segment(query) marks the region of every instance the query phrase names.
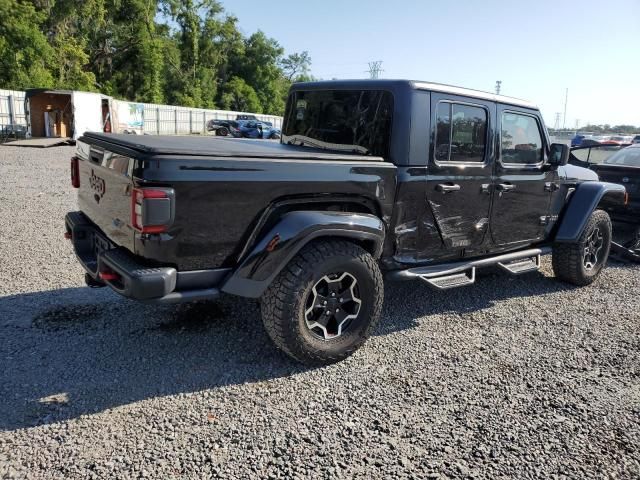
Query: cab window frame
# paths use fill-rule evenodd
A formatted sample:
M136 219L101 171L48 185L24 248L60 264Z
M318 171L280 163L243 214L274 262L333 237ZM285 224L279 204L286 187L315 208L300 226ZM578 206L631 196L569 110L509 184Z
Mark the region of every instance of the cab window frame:
M438 167L456 166L485 168L490 162L490 112L489 108L485 105L453 99L443 99L437 101L434 109L433 136L433 151L432 160ZM485 122L484 149L482 157L482 161L455 161L449 160L451 157L451 148L453 136L453 107L456 105L472 107L482 109L485 113ZM447 160L437 160L437 145L438 112L441 104L449 104L449 118L450 124L448 145L449 143L449 152Z
M497 159L500 165L506 169L519 169L540 170L547 162L548 147L545 132L542 126L539 116L533 113L506 108L500 111L499 120L498 137L497 146L498 150L497 155ZM536 163L523 163L503 162L502 134L503 118L505 114L514 114L533 118L537 127L541 143L541 159Z

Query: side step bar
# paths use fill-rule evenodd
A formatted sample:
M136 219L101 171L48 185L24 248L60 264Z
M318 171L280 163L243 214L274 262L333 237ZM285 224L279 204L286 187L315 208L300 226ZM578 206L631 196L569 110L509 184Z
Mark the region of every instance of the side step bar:
M537 255L531 257L519 260L512 261L507 263L498 262L498 266L508 272L512 274L517 275L533 271L539 270L541 262L541 255Z
M426 282L431 286L438 289L446 289L473 284L475 280L475 269L485 267L497 265L512 274L519 274L540 269L540 256L551 253L551 247L540 247L488 257L473 260L418 267L390 272L387 277L394 280L409 280L418 278Z
M420 276L419 278L425 281L430 286L439 290L442 290L470 285L475 282L475 267L471 267L468 275L466 272L436 277L430 277Z

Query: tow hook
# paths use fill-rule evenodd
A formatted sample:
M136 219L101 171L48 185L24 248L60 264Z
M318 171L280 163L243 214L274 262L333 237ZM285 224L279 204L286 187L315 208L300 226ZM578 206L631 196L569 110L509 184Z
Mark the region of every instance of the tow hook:
M90 275L87 273L85 273L85 282L88 287L93 288L101 288L106 286L107 285L103 282L99 280L95 279Z

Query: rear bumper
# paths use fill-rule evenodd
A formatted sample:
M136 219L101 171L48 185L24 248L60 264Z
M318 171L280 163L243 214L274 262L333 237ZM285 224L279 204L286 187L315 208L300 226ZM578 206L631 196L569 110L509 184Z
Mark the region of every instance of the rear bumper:
M148 303L178 303L199 300L209 300L218 297L220 293L218 287L229 273L229 269L215 269L180 272L169 266L149 266L125 248L116 246L81 212L69 212L64 219L67 235L72 242L75 254L88 275L96 282L104 284L123 296Z

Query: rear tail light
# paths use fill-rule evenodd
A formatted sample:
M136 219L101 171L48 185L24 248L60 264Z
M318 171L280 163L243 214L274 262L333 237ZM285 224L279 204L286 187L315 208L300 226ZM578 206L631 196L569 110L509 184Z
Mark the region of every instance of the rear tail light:
M79 158L74 155L71 159L70 167L71 183L74 188L80 188L79 163Z
M174 193L173 189L163 188L135 188L132 193L131 220L132 227L142 233L159 233L166 232L173 222L174 214Z

